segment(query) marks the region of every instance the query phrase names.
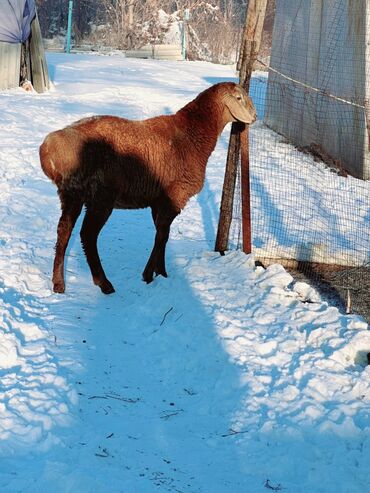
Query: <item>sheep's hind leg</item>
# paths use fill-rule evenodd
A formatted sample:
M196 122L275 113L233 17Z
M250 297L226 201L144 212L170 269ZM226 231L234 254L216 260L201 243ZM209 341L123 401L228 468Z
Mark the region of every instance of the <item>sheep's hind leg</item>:
M55 248L55 256L53 270L53 276L52 280L53 284L53 291L57 293L64 293L65 289L64 272L64 266L65 254L71 234L77 219L80 214L83 205L81 201L72 196L62 192L59 192L61 203L62 212L57 229L57 240Z
M169 237L170 227L178 213L172 210L161 211L161 210L156 211L152 208L152 214L156 229L156 233L154 246L148 261L142 275L145 282L148 283L152 282L154 273L157 275L161 275L168 278L165 266L165 251L167 242Z
M93 279L94 284L99 286L101 290L104 294L110 294L116 291L106 276L101 263L97 247L97 238L102 228L111 214L113 207L96 208L87 206L86 213L82 226L80 235L82 244Z

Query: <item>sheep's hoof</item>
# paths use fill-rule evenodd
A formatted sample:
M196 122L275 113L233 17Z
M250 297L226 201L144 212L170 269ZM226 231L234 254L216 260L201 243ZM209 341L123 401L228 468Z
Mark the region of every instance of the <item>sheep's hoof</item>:
M115 292L115 290L113 286L110 282L109 280L104 280L99 286L101 290L104 294L111 294Z
M63 294L65 291L65 286L64 282L57 282L53 284L53 292L56 293Z
M142 274L142 280L148 284L150 284L153 280L153 272L148 272L144 271Z
M156 270L155 272L157 276L160 275L166 278L168 277L168 275L166 271L167 270L162 269L164 270L161 269L160 270Z
M154 279L153 272L148 272L144 271L142 275L144 281L148 284L150 284L153 280ZM165 269L159 269L154 271L156 276L161 275L166 278L168 277L167 273Z

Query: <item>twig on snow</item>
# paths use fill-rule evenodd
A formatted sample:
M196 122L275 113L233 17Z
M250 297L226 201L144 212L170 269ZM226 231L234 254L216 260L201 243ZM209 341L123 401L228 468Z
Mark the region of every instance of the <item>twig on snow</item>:
M136 403L140 401L140 398L128 398L119 396L111 395L107 394L106 397L107 398L118 400L128 403Z
M128 403L136 403L140 401L140 398L128 398L120 396L110 395L112 394L107 394L103 396L96 395L88 397L89 400L98 399L112 399L122 401Z
M172 412L170 412L164 411L162 416L160 416L160 419L168 420L170 418L179 414L184 411L183 409L179 409L179 410Z
M269 479L266 479L265 484L264 482L264 487L271 490L276 491L281 491L283 489L281 485L282 484L279 484L275 486L271 484Z
M197 392L196 392L190 388L188 389L189 388L184 388L184 391L190 396L198 395L197 394Z
M101 452L102 453L95 453L95 456L105 458L109 457L110 455L107 449L105 448L103 448Z
M162 320L160 324L161 327L165 321L165 320L167 316L173 309L173 307L171 307L164 315Z
M237 431L231 428L229 429L229 433L221 435L221 437L226 437L233 436L241 434L248 433L248 430Z

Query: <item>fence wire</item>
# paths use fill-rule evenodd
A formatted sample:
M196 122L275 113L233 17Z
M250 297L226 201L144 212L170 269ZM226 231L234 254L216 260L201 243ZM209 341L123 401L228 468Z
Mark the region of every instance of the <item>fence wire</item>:
M368 103L370 99L370 2L345 0L277 0L269 70L254 73L250 93L257 108L259 122L251 128L251 171L253 251L262 262L281 261L315 284L331 298L335 298L348 312L352 309L370 319L370 170Z

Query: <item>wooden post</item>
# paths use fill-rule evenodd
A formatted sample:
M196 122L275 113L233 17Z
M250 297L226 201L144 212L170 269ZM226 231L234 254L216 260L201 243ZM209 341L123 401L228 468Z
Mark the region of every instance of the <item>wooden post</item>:
M251 200L250 193L249 158L249 127L245 125L240 134L241 158L241 193L242 215L242 230L243 252L247 254L251 253L252 249L251 220L251 209L250 204Z
M240 152L240 140L238 137L240 134L240 127L242 124L233 123L231 129L228 151L223 187L220 210L220 214L216 239L215 250L219 252L223 255L228 248L228 244L229 234L232 218L235 188L237 172L238 159Z
M223 254L227 249L232 216L237 168L242 144L243 148L241 155L241 178L242 200L243 246L244 253L251 253L251 232L249 186L249 149L248 126L238 123L232 124L222 197L220 211L220 216L215 246L215 250ZM261 43L267 0L249 0L248 5L244 30L237 67L239 71L239 82L248 93L254 63L257 57Z
M49 89L50 85L48 70L40 27L39 22L37 14L31 25L31 37L29 46L30 50L31 81L35 90L40 93L41 93Z

